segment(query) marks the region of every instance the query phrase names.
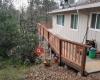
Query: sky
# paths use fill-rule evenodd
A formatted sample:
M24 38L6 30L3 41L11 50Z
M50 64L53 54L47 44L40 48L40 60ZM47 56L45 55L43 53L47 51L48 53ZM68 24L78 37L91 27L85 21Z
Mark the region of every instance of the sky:
M27 1L29 0L13 0L13 3L16 9L20 9L22 7L26 8L28 6L28 2Z
M22 7L27 8L28 4L28 1L27 3L28 0L13 0L13 3L16 9L20 9ZM59 0L54 0L57 2L59 2Z

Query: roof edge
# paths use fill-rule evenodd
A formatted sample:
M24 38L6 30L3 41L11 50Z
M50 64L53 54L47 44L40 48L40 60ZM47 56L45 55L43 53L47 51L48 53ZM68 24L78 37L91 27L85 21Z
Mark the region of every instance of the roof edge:
M100 7L100 2L95 2L97 3L85 4L87 5L82 5L71 7L64 9L57 9L47 13L51 14L58 13L71 11L78 10L86 9L91 8Z

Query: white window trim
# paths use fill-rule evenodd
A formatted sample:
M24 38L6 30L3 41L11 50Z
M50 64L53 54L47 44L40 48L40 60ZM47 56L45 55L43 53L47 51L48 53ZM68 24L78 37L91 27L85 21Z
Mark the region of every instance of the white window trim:
M79 13L71 13L71 17L73 15L78 15L77 27L77 29L75 29L71 28L71 24L70 25L70 29L74 31L78 31L79 26L78 28L79 22ZM69 21L71 22L71 20Z
M56 24L60 27L64 27L65 23L65 15L64 14L57 14L56 17ZM59 16L59 15L63 16L64 15L64 25L61 25L57 24L57 16Z
M71 28L72 31L78 31L78 29L73 29Z
M97 15L96 15L96 19L95 28L92 28L91 26L92 14L96 14L100 14L100 12L91 12L90 15L90 24L89 22L90 27L89 25L90 30L95 31L96 31L100 32L100 29L98 29L96 28L97 20Z
M61 27L65 27L62 25L57 24L57 26Z

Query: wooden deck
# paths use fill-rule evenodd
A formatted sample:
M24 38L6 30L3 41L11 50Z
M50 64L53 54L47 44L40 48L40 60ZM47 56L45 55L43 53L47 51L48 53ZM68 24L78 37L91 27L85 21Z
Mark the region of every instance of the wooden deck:
M85 68L88 69L88 65L86 67L86 64L91 64L90 63L86 63L86 55L87 51L86 53L87 46L86 45L75 42L69 40L63 39L63 38L52 33L46 28L48 26L45 24L46 25L38 23L37 28L38 26L38 34L43 37L47 42L48 40L48 42L50 46L55 52L58 56L59 54L59 58L60 64L62 60L63 61L69 66L75 69L80 72L82 73L80 74L84 75L85 70L86 72Z
M90 59L88 56L86 59L86 64L85 69L87 73L89 73L100 72L100 58L96 59Z

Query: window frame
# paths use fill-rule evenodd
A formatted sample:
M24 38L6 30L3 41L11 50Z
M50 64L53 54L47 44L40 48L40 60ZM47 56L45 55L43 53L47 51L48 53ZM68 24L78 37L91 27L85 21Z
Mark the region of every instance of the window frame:
M100 33L100 29L97 29L97 17L99 13L100 15L100 12L91 12L90 15L90 30L97 31L99 31ZM91 24L92 26L91 22L92 24L92 16L94 14L96 14L96 16L95 26L96 27L92 28Z
M70 23L71 21L70 25L71 30L78 31L78 27L79 21L79 14L77 13L72 13L71 15L71 19ZM75 28L71 26L72 24L72 15L75 15L73 16L77 15L78 19L77 17L78 21L77 19L77 25L75 30ZM75 18L74 17L74 19L75 19Z
M57 14L56 17L56 24L61 27L63 27L65 24L65 15L63 14ZM58 24L58 16L60 16L64 17L64 21L63 23L61 22L62 24ZM62 22L63 19L61 20Z

